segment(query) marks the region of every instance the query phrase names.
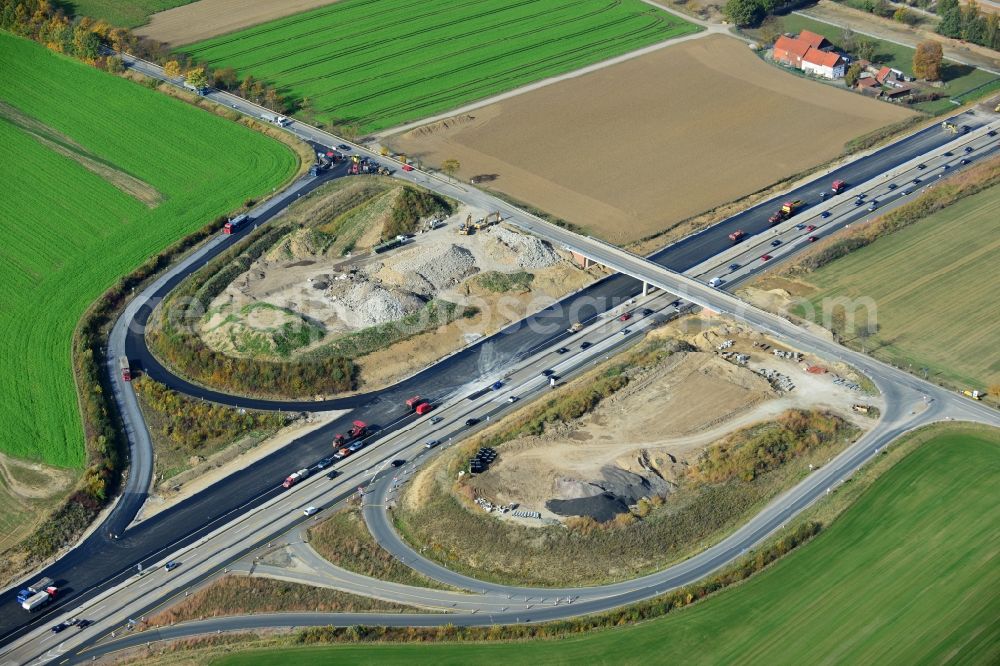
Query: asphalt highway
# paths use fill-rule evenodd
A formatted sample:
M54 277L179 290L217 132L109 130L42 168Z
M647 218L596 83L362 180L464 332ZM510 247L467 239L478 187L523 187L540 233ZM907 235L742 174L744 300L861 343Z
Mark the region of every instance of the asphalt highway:
M329 453L332 434L343 430L346 422L357 417L386 428L386 433L405 424L403 400L414 393L444 401L481 382L501 375L507 365L563 338L570 323L596 315L639 293L640 281L616 274L526 321L513 324L498 335L465 350L385 391L333 401L289 403L251 400L218 394L181 382L159 366L146 350L139 333L150 310L144 305L135 312L123 349L151 376L191 395L247 407L305 410L353 407L352 414L249 467L236 478L227 478L201 494L125 531L120 528L130 522L146 493L140 484L127 491L123 507L117 507L108 529L99 530L55 564L39 574L54 577L63 587L63 597L43 613L31 617L15 605L9 592L0 608L0 640L7 641L71 602L73 606L131 575L135 565L194 542L216 527L257 508L277 495L279 482L291 471L309 465ZM704 232L689 237L652 256L656 263L679 273L730 247L727 234L738 227L751 234L766 230L768 216L783 200L800 197L812 203L834 178L861 183L956 138L933 126L838 170L818 181L758 206ZM200 264L196 262L182 270L174 271L145 299L153 304ZM323 145L337 145L338 139L294 123L291 129ZM874 377L890 400L895 383L920 392L924 383L911 384L892 374L887 383ZM451 191L440 180L419 172L406 176L435 189ZM699 292L701 302L733 306L719 291ZM793 341L802 332L782 327L767 319L757 319L766 328L776 326ZM975 129L983 123L976 115L954 119ZM473 201L493 205L493 199L462 188ZM244 112L255 113L255 107L241 100L233 103ZM637 275L649 270L645 263L637 263L629 269ZM205 261L226 246L220 243L202 257ZM842 348L833 347L819 351L842 356ZM609 255L605 259L611 266L622 257ZM582 301L587 305L575 311L574 305ZM269 216L261 215L257 223L265 223ZM309 187L319 186L321 179L310 182ZM274 215L281 209L276 205L269 214ZM137 450L132 455L137 458L144 454Z

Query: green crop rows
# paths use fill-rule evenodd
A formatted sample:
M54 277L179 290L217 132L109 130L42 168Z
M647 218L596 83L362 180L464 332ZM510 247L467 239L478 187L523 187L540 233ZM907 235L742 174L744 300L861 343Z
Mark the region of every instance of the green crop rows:
M295 100L308 97L319 119L339 124L355 124L361 132L377 130L452 109L468 102L700 29L638 0L429 0L346 0L335 4L185 47L184 51L214 67L234 67L242 77L248 74L273 84Z
M4 159L0 160L0 229L4 238L0 250L0 377L0 451L61 466L81 467L85 460L70 357L72 331L85 310L115 280L175 240L287 180L296 167L296 158L288 148L235 124L138 85L52 53L34 43L0 33L0 145L4 145ZM152 208L112 184L114 174L137 180L159 195L160 203ZM86 155L113 176L88 170L66 153Z
M253 666L276 663L405 665L426 664L615 664L904 664L943 663L996 664L1000 658L1000 569L995 565L1000 539L1000 511L995 490L1000 480L1000 432L941 432L892 467L819 537L750 580L686 609L641 624L560 639L500 643L374 644L279 649L223 656L210 662L219 666Z

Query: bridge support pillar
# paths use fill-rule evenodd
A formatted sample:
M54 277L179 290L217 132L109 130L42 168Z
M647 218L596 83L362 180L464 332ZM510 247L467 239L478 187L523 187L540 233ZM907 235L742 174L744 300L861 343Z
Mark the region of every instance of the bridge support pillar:
M644 296L648 295L649 288L649 284L648 283L644 281L643 284L642 295Z

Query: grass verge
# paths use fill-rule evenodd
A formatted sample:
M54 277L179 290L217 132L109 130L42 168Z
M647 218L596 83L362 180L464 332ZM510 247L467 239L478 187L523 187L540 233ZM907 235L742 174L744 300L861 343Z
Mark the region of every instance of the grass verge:
M370 577L411 586L441 589L453 589L426 577L401 563L377 544L368 530L358 508L351 507L336 512L309 531L309 543L321 556L338 567Z

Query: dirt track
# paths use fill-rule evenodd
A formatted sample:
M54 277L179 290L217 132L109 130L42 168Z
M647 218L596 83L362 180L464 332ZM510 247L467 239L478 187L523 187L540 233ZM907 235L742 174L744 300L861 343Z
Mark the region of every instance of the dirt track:
M435 165L452 158L460 160L462 178L497 173L491 186L615 242L629 242L661 231L681 220L754 191L837 156L848 139L909 116L911 112L788 74L760 61L741 41L711 35L476 110L467 115L413 130L388 141L395 149Z
M325 5L331 4L337 0L255 0L251 3L244 0L202 0L154 14L149 24L134 30L136 34L168 43L174 46L191 43Z

